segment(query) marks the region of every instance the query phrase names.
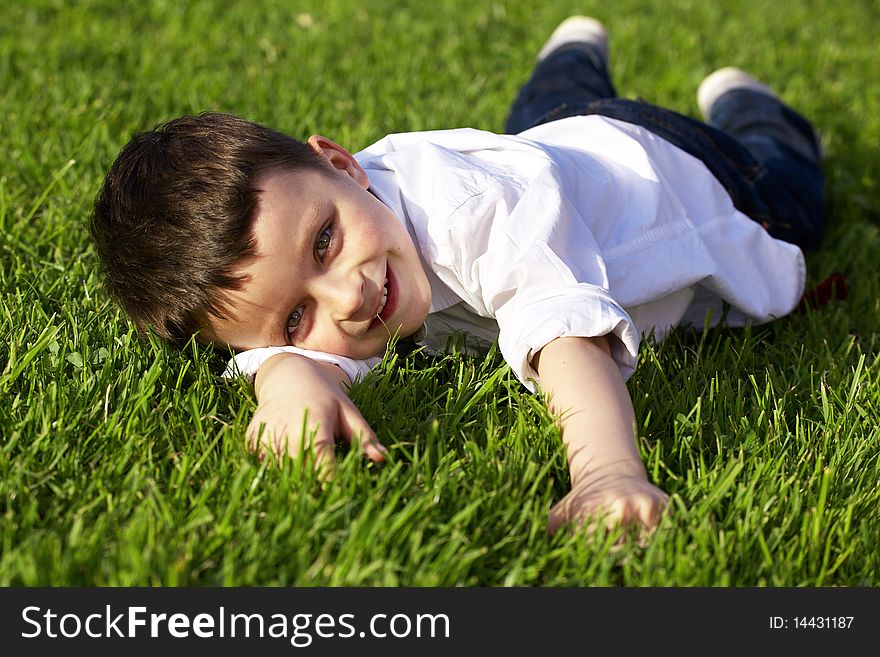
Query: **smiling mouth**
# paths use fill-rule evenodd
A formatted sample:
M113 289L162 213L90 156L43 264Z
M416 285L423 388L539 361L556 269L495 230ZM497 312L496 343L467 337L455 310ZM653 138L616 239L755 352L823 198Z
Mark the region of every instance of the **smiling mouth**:
M369 329L372 329L380 325L384 325L394 315L398 301L398 295L395 277L390 267L386 267L386 277L383 285L382 296L376 308L374 318L370 325ZM387 324L384 330L388 330Z

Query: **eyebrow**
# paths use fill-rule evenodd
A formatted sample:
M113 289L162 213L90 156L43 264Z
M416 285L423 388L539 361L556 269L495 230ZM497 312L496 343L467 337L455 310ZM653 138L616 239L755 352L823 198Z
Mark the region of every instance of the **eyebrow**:
M324 205L320 199L315 199L303 216L303 224L302 228L310 235L313 235L317 229L316 224L320 223L322 213Z

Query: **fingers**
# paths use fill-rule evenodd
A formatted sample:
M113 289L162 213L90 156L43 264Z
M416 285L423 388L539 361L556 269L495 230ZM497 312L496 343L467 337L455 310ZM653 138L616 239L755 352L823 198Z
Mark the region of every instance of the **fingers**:
M548 533L552 535L564 527L570 527L573 531L582 530L588 535L593 535L600 527L613 527L615 523L600 525L600 520L608 521L609 516L607 511L601 511L597 508L588 511L581 504L584 500L575 500L570 493L550 510L548 518Z
M319 479L326 482L332 480L335 475L336 466L335 451L335 439L331 430L325 425L318 425L314 431L311 445L314 455L314 465L318 473ZM289 454L295 457L299 454Z
M547 532L553 534L566 525L585 531L589 536L600 529L612 530L618 527L632 527L653 532L659 523L669 498L657 488L651 491L634 493L623 495L610 495L589 491L573 490L549 511Z
M557 504L550 510L549 514L547 532L554 535L567 521L568 516L564 510L560 508L560 504Z
M609 513L602 511L587 515L573 511L570 505L564 500L550 510L548 525L548 533L552 535L559 531L567 528L572 533L580 533L591 538L597 535L608 533L621 526L619 522L611 522Z
M270 454L278 459L288 456L295 460L311 456L321 479L327 480L332 478L335 467L335 439L328 426L317 424L311 432L303 435L304 427L294 431L286 425L269 429L265 423L261 422L257 426L254 422L249 426L246 436L248 449L257 453L258 458L262 461Z
M642 524L648 529L652 531L657 527L663 514L667 508L668 502L668 496L664 494L649 500L644 500L639 506L638 517Z
M289 424L289 417L275 424L262 417L255 417L248 428L246 436L248 449L256 451L261 461L269 452L278 458L287 455L295 459L311 454L323 480L331 479L335 470L335 449L337 436L358 448L372 461L379 462L386 460L387 450L378 439L372 429L354 405L342 403L331 411L320 414L320 418L315 418L295 428Z
M366 457L375 462L381 462L385 460L387 453L387 448L380 442L372 429L354 405L343 404L340 408L339 416L340 424L340 433L347 441L354 446L362 449Z

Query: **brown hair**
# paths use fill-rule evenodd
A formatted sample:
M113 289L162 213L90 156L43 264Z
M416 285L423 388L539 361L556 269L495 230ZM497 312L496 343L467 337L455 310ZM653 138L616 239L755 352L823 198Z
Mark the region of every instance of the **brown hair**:
M254 255L253 220L258 206L260 190L255 186L259 176L274 170L326 170L326 165L306 144L264 126L226 114L206 113L195 116L185 116L134 136L117 157L97 196L89 229L106 275L107 289L142 332L148 328L179 346L207 325L209 315L223 319L226 305L223 290L239 289L246 281L237 271L243 261Z

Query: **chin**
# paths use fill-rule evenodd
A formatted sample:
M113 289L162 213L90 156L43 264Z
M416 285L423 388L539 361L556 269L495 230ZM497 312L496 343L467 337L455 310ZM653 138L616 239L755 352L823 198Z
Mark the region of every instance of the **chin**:
M424 340L426 336L427 332L427 328L425 324L421 323L415 330L409 331L405 334L404 333L404 338L408 339L414 342L420 342Z
M426 313L423 317L420 313L419 318L414 318L403 323L400 327L398 332L401 337L408 337L424 330L425 322L427 318Z

